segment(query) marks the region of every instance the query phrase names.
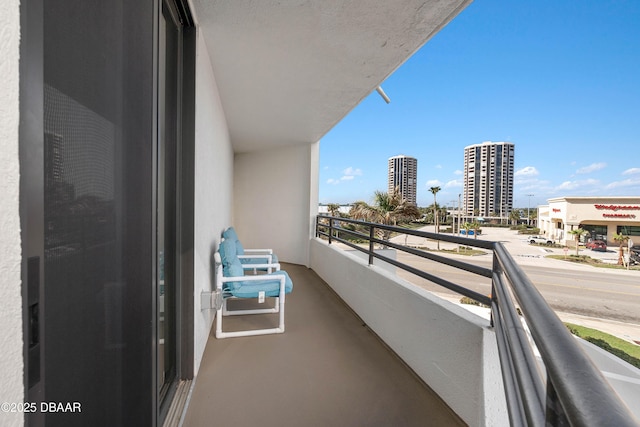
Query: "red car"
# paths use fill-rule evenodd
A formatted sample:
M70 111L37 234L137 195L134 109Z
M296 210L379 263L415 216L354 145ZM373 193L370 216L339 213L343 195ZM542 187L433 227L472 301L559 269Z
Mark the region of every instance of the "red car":
M596 251L602 251L606 252L607 250L607 245L605 241L601 240L593 240L586 243L586 248L589 249Z

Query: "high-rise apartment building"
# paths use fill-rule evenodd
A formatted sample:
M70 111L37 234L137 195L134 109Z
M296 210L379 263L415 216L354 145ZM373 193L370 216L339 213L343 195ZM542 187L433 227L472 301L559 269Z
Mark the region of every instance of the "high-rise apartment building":
M464 156L464 178L463 201L463 212L469 216L508 217L513 205L514 159L514 144L507 142L494 142L489 141L465 147Z
M388 191L392 193L397 187L405 200L410 203L416 204L417 174L417 159L409 156L400 155L389 158L388 163Z

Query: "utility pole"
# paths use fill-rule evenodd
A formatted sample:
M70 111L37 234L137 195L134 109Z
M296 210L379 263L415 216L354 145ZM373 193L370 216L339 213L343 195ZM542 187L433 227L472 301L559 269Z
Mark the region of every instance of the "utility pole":
M527 225L530 226L530 198L535 195L533 194L529 194L525 195L528 197L528 202L527 219Z
M459 194L458 197L458 204L457 221L458 227L456 236L457 235L459 235L461 222L461 194Z

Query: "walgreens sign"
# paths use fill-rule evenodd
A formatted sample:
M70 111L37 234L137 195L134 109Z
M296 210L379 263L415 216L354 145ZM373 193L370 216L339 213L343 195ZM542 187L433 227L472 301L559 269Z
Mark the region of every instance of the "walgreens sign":
M601 215L605 218L612 218L635 219L636 215L632 213L622 213L626 211L640 210L640 206L636 205L609 205L595 204L594 207L599 210L611 211L615 213L604 213ZM619 213L618 211L623 211Z

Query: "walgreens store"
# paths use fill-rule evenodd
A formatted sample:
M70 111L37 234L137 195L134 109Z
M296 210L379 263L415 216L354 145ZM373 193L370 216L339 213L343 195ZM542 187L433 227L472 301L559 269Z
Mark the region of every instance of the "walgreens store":
M632 236L632 240L640 242L640 197L561 197L548 200L548 205L538 207L538 222L540 233L560 244L572 245L575 237L567 232L579 228L587 230L589 234L582 237L583 242L590 239L607 241L607 245L617 245L613 240L614 234L621 233L625 235Z

